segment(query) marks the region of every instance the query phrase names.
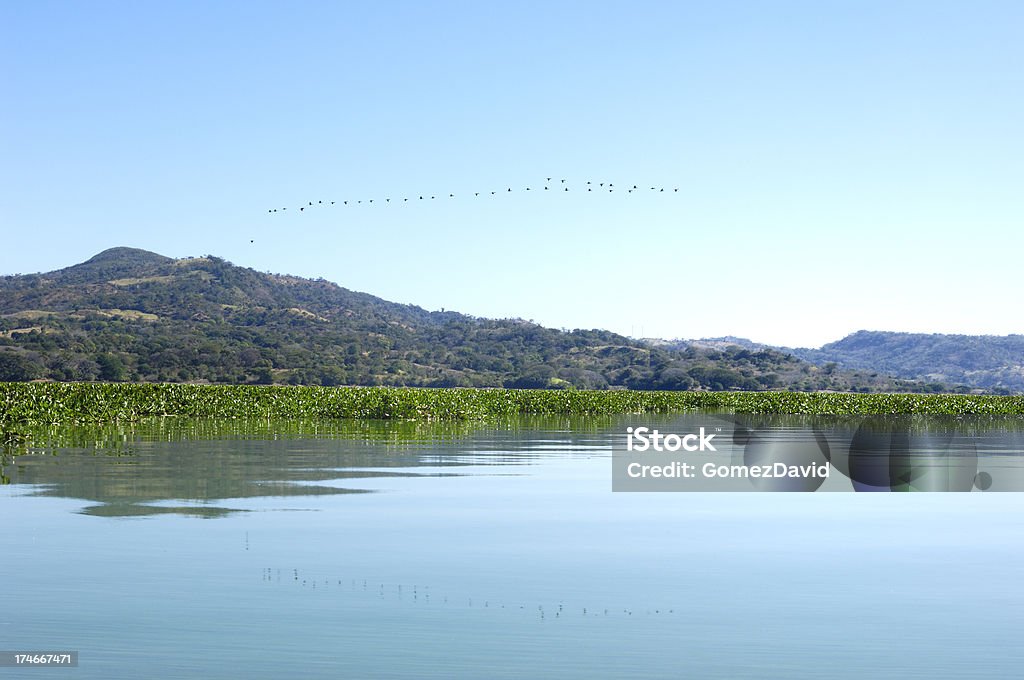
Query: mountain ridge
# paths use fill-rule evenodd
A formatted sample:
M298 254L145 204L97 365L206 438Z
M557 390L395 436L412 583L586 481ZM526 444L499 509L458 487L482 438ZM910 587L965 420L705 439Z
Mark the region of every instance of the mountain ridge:
M677 349L687 347L720 348L733 345L752 350L774 349L823 367L832 364L844 369L871 370L901 378L932 383L938 382L964 385L998 393L1024 393L1024 334L997 335L987 334L981 335L858 330L838 340L813 348L772 345L733 336L694 339L656 340L658 345Z
M620 389L780 389L856 391L915 391L924 386L911 381L890 379L868 371L821 368L775 349L659 347L600 329L555 330L519 319L489 319L395 303L324 280L258 272L213 256L174 259L142 249L119 247L106 250L81 263L52 272L0 277L0 380L125 380L157 382L267 383Z
M995 391L1024 392L1024 335L1014 334L1003 336L993 335L937 334L861 330L816 349L785 349L789 353L818 365L832 362L843 368L852 369L871 367L898 377L934 381L960 383Z

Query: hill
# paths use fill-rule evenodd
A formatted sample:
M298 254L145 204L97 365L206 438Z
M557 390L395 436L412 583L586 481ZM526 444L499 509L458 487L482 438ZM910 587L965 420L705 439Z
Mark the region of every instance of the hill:
M860 331L817 349L787 349L786 352L820 365L832 362L842 368L863 370L869 369L904 378L932 382L964 384L997 392L1024 392L1024 335L994 336L979 336Z
M47 273L0 278L0 380L108 381L458 386L553 387L659 389L830 389L848 391L915 391L922 386L863 371L821 368L778 350L734 346L696 347L659 347L602 330L557 331L518 319L482 319L452 312L433 312L346 289L328 281L257 272L212 256L176 259L137 249L113 247L78 265Z

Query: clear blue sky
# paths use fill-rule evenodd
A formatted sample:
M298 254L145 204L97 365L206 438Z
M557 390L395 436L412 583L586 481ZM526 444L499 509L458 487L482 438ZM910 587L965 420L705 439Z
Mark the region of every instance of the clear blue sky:
M524 317L555 327L599 327L636 335L687 338L731 334L779 344L815 346L859 329L978 333L1024 332L1018 313L1024 210L1024 3L1016 2L750 2L564 3L0 2L0 225L0 274L46 271L77 263L110 246L129 245L176 257L213 254L258 270L321 277L392 300L492 317ZM586 193L585 181L647 187L647 192ZM310 200L364 200L363 205L296 210ZM567 179L571 192L542 191L547 176Z

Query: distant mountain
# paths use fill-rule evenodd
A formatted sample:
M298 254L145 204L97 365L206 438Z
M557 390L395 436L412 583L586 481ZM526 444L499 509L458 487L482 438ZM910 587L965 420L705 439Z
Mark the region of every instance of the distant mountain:
M77 265L56 272L0 277L0 380L120 380L178 382L323 384L668 389L822 389L872 391L915 391L922 385L863 371L819 367L778 350L725 343L705 346L656 346L601 330L558 331L517 319L482 319L451 312L433 312L349 290L330 282L253 271L212 256L176 259L133 248L113 248Z
M946 390L952 385L959 391L968 390L1002 393L1024 393L1024 335L981 336L859 331L820 348L796 348L768 345L733 336L695 339L655 340L650 342L661 348L679 350L688 348L723 349L733 346L755 351L774 350L803 359L820 368L863 371L871 375L886 375L921 383L926 391Z
M994 336L979 336L860 331L817 349L784 349L789 353L818 365L825 365L831 362L843 369L871 370L908 379L939 383L958 383L1000 392L1024 392L1024 335Z

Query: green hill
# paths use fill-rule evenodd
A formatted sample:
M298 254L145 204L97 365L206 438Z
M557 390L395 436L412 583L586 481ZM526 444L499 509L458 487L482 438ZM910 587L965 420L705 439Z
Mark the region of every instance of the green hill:
M744 348L656 347L603 330L559 331L517 319L482 319L451 312L432 312L345 289L331 282L257 272L214 257L173 259L139 249L113 248L73 267L47 273L0 278L0 380L114 381L456 386L556 387L658 389L829 389L849 391L914 391L921 385L856 371L821 368L777 350Z
M786 351L817 364L832 362L843 368L876 370L904 378L928 382L959 383L998 392L1024 392L1024 335L982 336L860 331L817 349L795 349Z

